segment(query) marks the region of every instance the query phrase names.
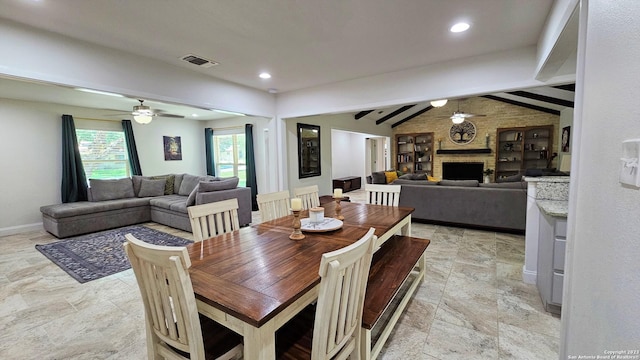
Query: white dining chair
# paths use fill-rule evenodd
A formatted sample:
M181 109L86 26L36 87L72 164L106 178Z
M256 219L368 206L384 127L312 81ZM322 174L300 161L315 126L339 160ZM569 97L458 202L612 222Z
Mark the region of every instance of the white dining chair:
M257 202L262 222L269 221L278 218L286 216L290 214L290 196L289 191L282 191L263 194L257 194Z
M238 217L238 200L234 198L232 199L193 206L187 208L191 224L194 241L199 242L205 239L221 234L230 232L240 229Z
M133 269L144 304L148 359L189 359L193 360L216 359L238 359L243 357L242 337L212 320L198 313L195 297L188 269L192 265L186 247L161 246L147 243L139 240L129 233L125 237L124 249Z
M276 358L281 359L307 359L318 360L360 358L362 313L367 282L375 244L374 228L370 228L367 234L354 243L345 247L322 255L319 272L321 278L317 303L309 306L282 327L276 335Z
M307 209L320 206L319 193L319 189L317 185L312 185L304 187L294 188L294 193L293 198L302 198L302 209Z
M401 185L393 185L371 184L365 184L366 200L367 204L383 205L392 206L398 206L401 189Z

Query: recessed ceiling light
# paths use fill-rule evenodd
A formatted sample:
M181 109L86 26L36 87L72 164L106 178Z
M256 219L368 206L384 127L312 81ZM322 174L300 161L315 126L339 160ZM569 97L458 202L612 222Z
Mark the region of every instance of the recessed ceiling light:
M199 115L195 113L191 114L192 117L198 117Z
M271 78L271 74L267 73L268 72L264 72L259 74L259 77L263 79L267 79Z
M457 23L450 28L450 31L455 33L462 32L463 32L469 29L470 27L471 26L467 23L461 22L459 23Z

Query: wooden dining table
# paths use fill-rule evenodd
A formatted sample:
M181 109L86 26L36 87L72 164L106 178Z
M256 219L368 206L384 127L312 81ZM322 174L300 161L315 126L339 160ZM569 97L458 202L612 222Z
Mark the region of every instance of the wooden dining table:
M411 236L411 208L341 202L341 213L344 217L342 228L327 232L303 232L306 238L295 241L288 238L293 230L293 215L253 225L187 246L192 265L189 270L199 312L243 336L244 340L244 359L253 360L275 359L275 331L317 298L320 278L318 271L322 254L347 246L364 236L371 227L375 228L377 248L396 233ZM334 217L336 210L336 202L323 204L325 217ZM301 218L308 217L308 211L302 210Z

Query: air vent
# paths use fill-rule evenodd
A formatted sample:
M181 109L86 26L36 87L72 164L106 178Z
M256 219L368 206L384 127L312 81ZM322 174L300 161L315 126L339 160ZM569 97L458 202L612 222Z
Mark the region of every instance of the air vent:
M190 63L201 67L208 68L219 64L220 63L214 61L205 59L201 57L191 54L189 54L182 57L181 56L181 60L185 61Z

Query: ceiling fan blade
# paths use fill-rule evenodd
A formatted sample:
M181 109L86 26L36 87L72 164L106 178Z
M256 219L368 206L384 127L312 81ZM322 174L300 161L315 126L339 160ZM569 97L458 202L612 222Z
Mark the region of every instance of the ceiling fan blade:
M155 113L152 115L158 117L175 118L184 118L184 116L180 115L164 113Z

